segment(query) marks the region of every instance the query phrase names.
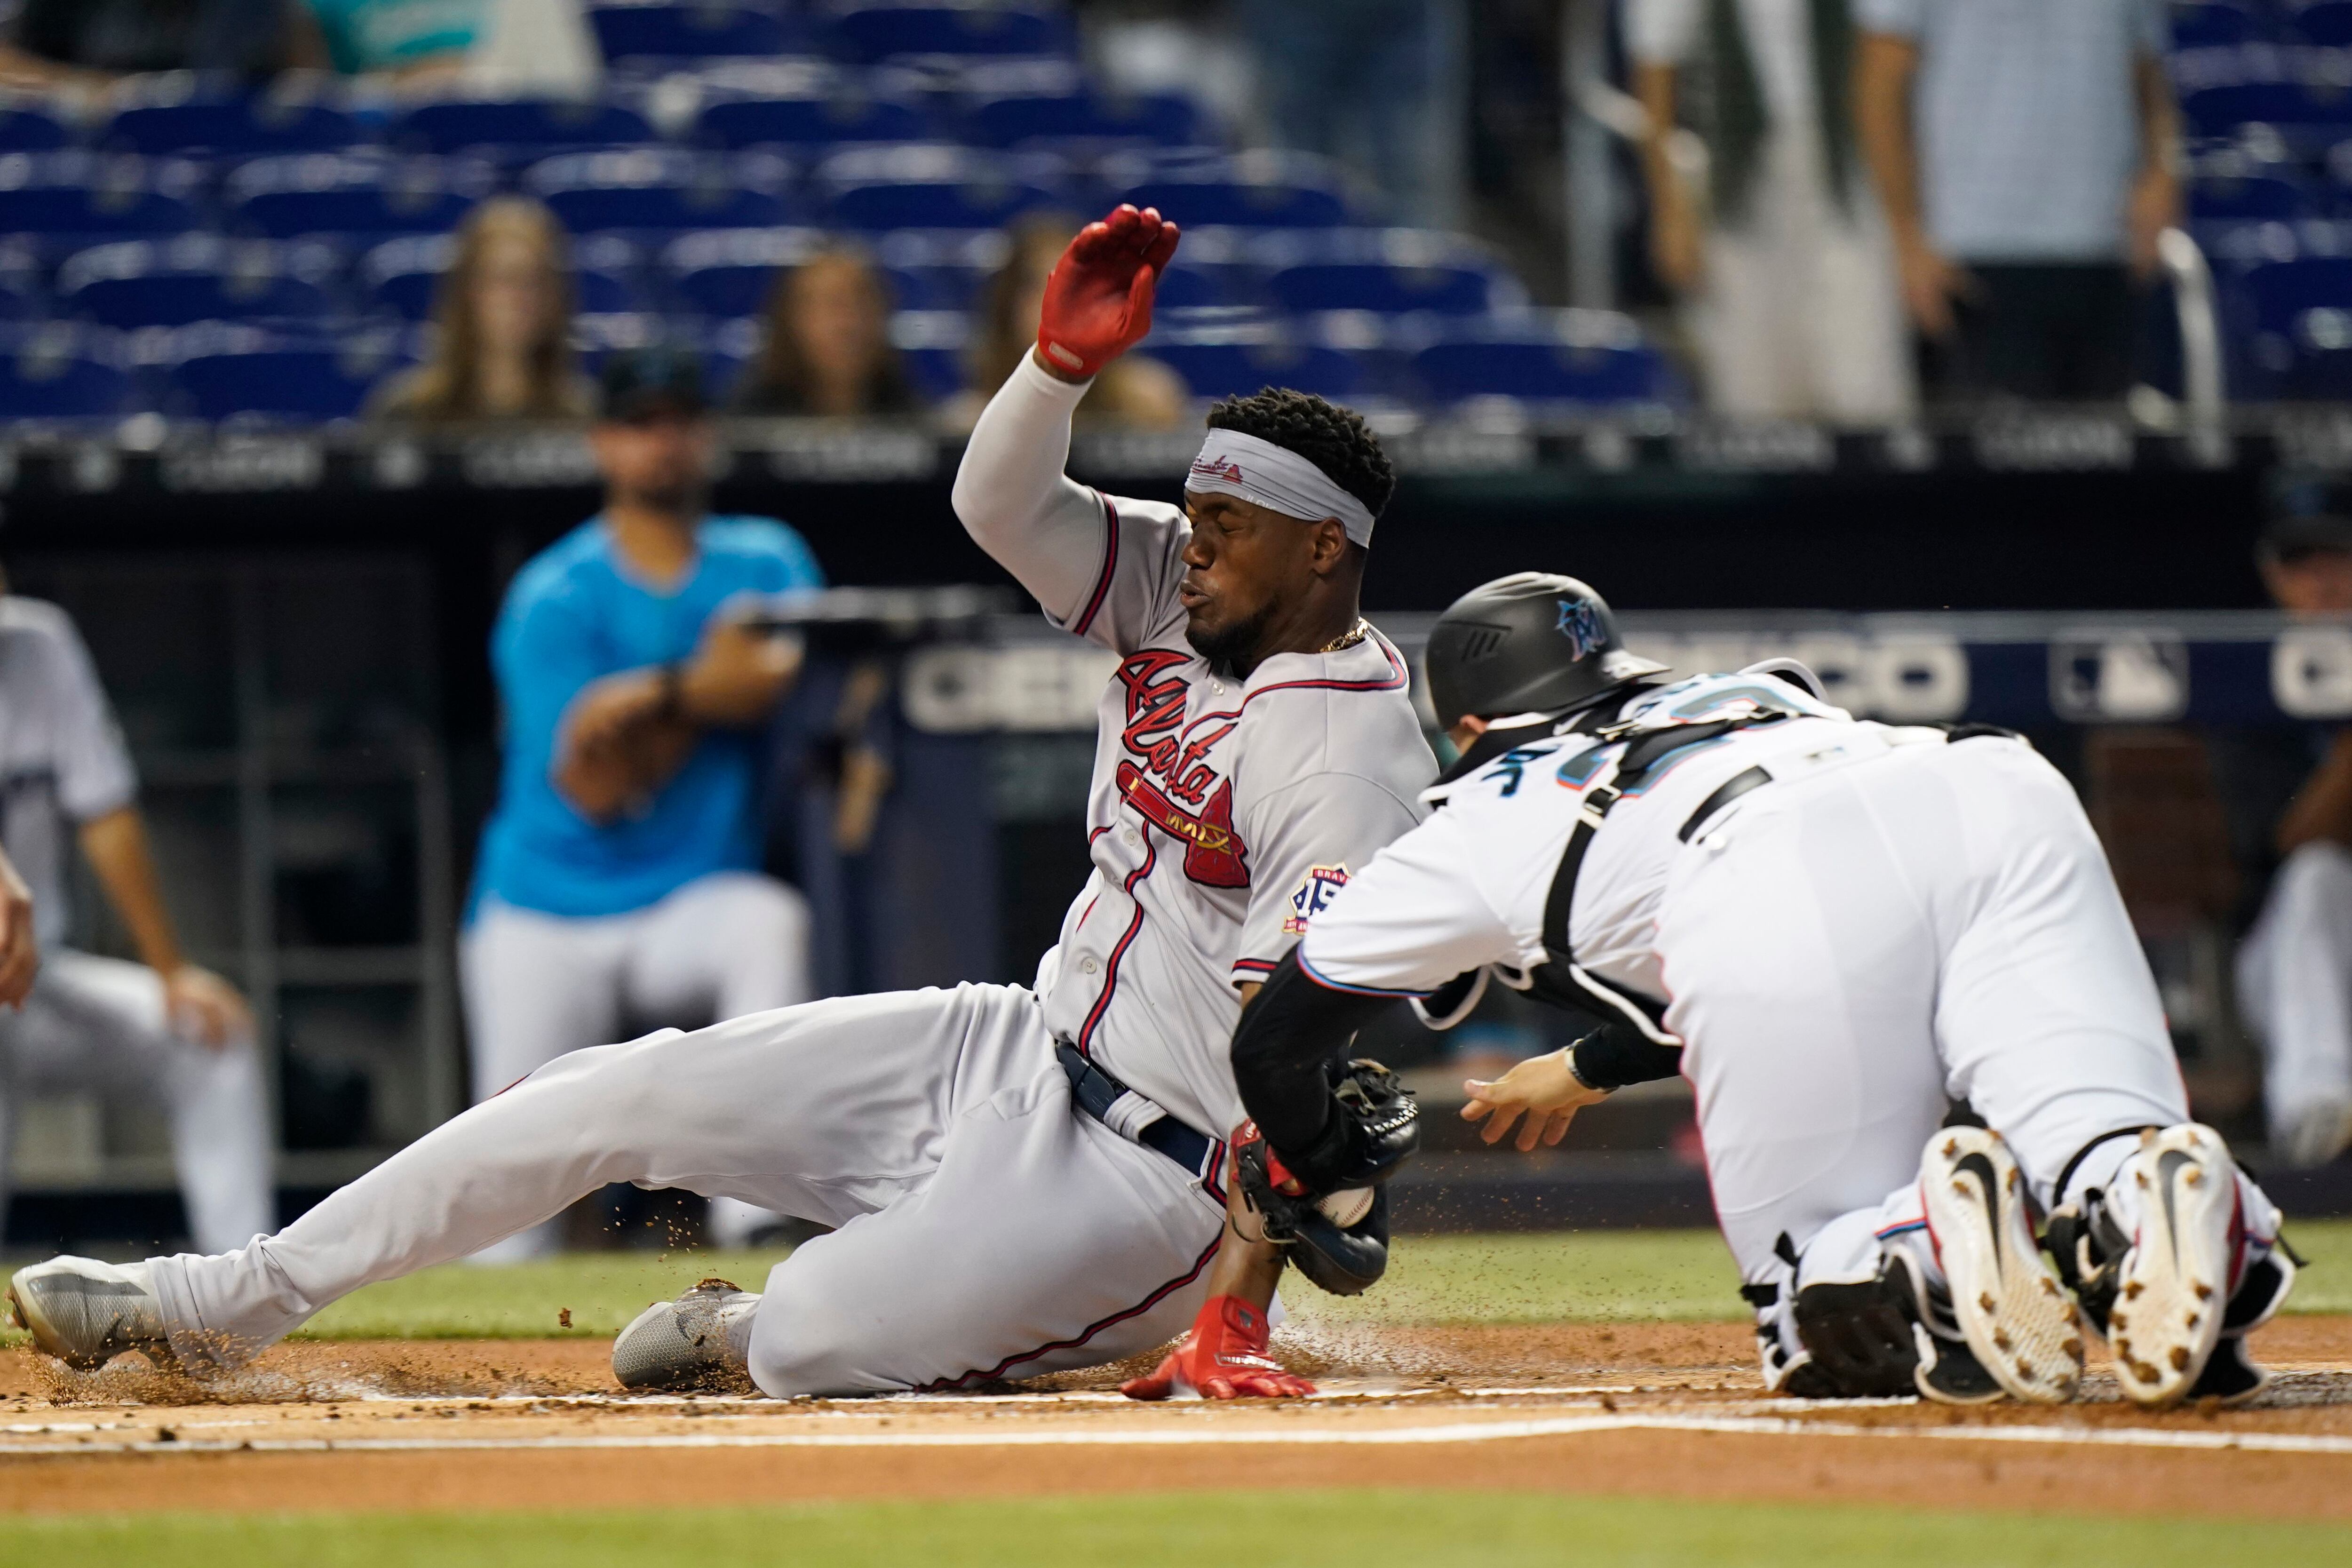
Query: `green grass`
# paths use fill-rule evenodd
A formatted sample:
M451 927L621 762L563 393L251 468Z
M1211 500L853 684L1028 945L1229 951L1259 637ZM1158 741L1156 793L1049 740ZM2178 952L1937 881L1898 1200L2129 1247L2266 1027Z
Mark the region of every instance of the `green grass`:
M2166 1568L2258 1562L2270 1568L2342 1563L2348 1540L2342 1526L2274 1521L2008 1515L1841 1505L1712 1504L1627 1498L1601 1500L1526 1493L1385 1489L1181 1494L932 1503L869 1502L666 1511L258 1515L170 1514L12 1520L0 1523L0 1563L158 1563L176 1568L361 1568L429 1563L436 1568L710 1568L715 1563L1046 1568L1244 1563L1261 1568L1406 1563L1657 1568L1686 1564L1771 1568L1965 1563L1971 1568Z
M1712 1230L1538 1233L1400 1237L1388 1278L1365 1297L1326 1297L1295 1282L1286 1298L1300 1315L1328 1323L1390 1325L1738 1320L1745 1315L1727 1251ZM508 1268L449 1265L363 1289L330 1306L300 1331L303 1337L337 1340L382 1338L463 1339L612 1335L649 1301L673 1296L702 1276L719 1274L756 1290L782 1253L583 1253ZM2352 1221L2324 1221L2292 1226L2290 1237L2313 1265L2302 1274L2288 1310L2302 1312L2352 1312ZM568 1329L558 1324L563 1308L572 1313Z

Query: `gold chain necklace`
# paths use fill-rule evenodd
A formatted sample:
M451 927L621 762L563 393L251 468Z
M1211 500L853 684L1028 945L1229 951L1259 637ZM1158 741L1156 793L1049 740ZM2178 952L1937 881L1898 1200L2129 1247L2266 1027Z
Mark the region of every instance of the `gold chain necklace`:
M1349 628L1318 650L1318 654L1328 654L1343 650L1362 641L1370 633L1371 629L1368 622L1360 616Z

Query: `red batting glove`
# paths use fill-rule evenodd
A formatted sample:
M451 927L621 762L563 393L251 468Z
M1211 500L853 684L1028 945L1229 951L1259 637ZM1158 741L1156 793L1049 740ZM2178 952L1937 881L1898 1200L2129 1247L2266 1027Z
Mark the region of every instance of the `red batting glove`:
M1318 1392L1310 1382L1288 1373L1266 1354L1270 1328L1263 1313L1238 1297L1221 1296L1206 1300L1193 1326L1177 1348L1151 1374L1122 1384L1121 1392L1138 1401L1162 1401L1181 1391L1210 1399L1304 1397Z
M1176 249L1180 230L1156 211L1122 204L1105 219L1087 226L1072 241L1048 275L1041 311L1037 348L1046 363L1068 376L1087 379L1150 331L1152 300L1159 276Z

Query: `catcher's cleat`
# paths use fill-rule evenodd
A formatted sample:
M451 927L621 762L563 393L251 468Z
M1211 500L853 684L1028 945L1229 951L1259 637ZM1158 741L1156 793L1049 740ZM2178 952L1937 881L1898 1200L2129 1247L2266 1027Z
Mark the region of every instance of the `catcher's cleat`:
M613 1349L613 1370L618 1384L629 1390L680 1393L747 1391L751 1387L745 1352L738 1342L748 1335L748 1321L761 1298L726 1280L707 1278L676 1300L651 1304L616 1336Z
M1935 1133L1922 1156L1921 1187L1930 1237L1948 1283L1952 1314L1974 1361L2009 1394L2032 1403L2058 1403L2073 1398L2079 1387L2084 1351L2079 1311L2044 1262L2032 1231L2026 1182L2000 1135L1980 1128L1951 1128Z
M2105 1334L2115 1357L2118 1381L2128 1399L2149 1407L2168 1405L2185 1398L2202 1376L2223 1332L2246 1249L2235 1165L2220 1135L2191 1122L2142 1134L2140 1145L2120 1166L2108 1196L2118 1227L2129 1217L2130 1245L2115 1264L2114 1294L2105 1314ZM2287 1280L2282 1278L2273 1295L2283 1297Z
M124 1352L139 1351L162 1366L173 1363L162 1315L144 1262L120 1266L72 1256L63 1256L17 1270L6 1292L12 1322L30 1331L37 1348L78 1370L95 1370Z

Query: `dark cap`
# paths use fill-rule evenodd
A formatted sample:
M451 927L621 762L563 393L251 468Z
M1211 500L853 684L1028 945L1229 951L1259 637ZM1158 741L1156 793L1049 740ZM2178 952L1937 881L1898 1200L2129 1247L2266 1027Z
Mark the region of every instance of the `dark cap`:
M2258 542L2258 553L2266 560L2287 562L2315 553L2352 554L2352 519L2325 511L2286 513L2275 516L2265 526Z
M1526 712L1560 712L1583 705L1632 682L1664 673L1665 667L1626 651L1612 612L1600 595L1578 579L1528 571L1492 581L1456 600L1432 626L1424 658L1430 697L1441 727L1450 729L1465 716L1496 718Z
M662 413L693 416L707 412L701 356L688 349L666 344L615 352L606 359L601 370L599 416L603 420L625 422Z

